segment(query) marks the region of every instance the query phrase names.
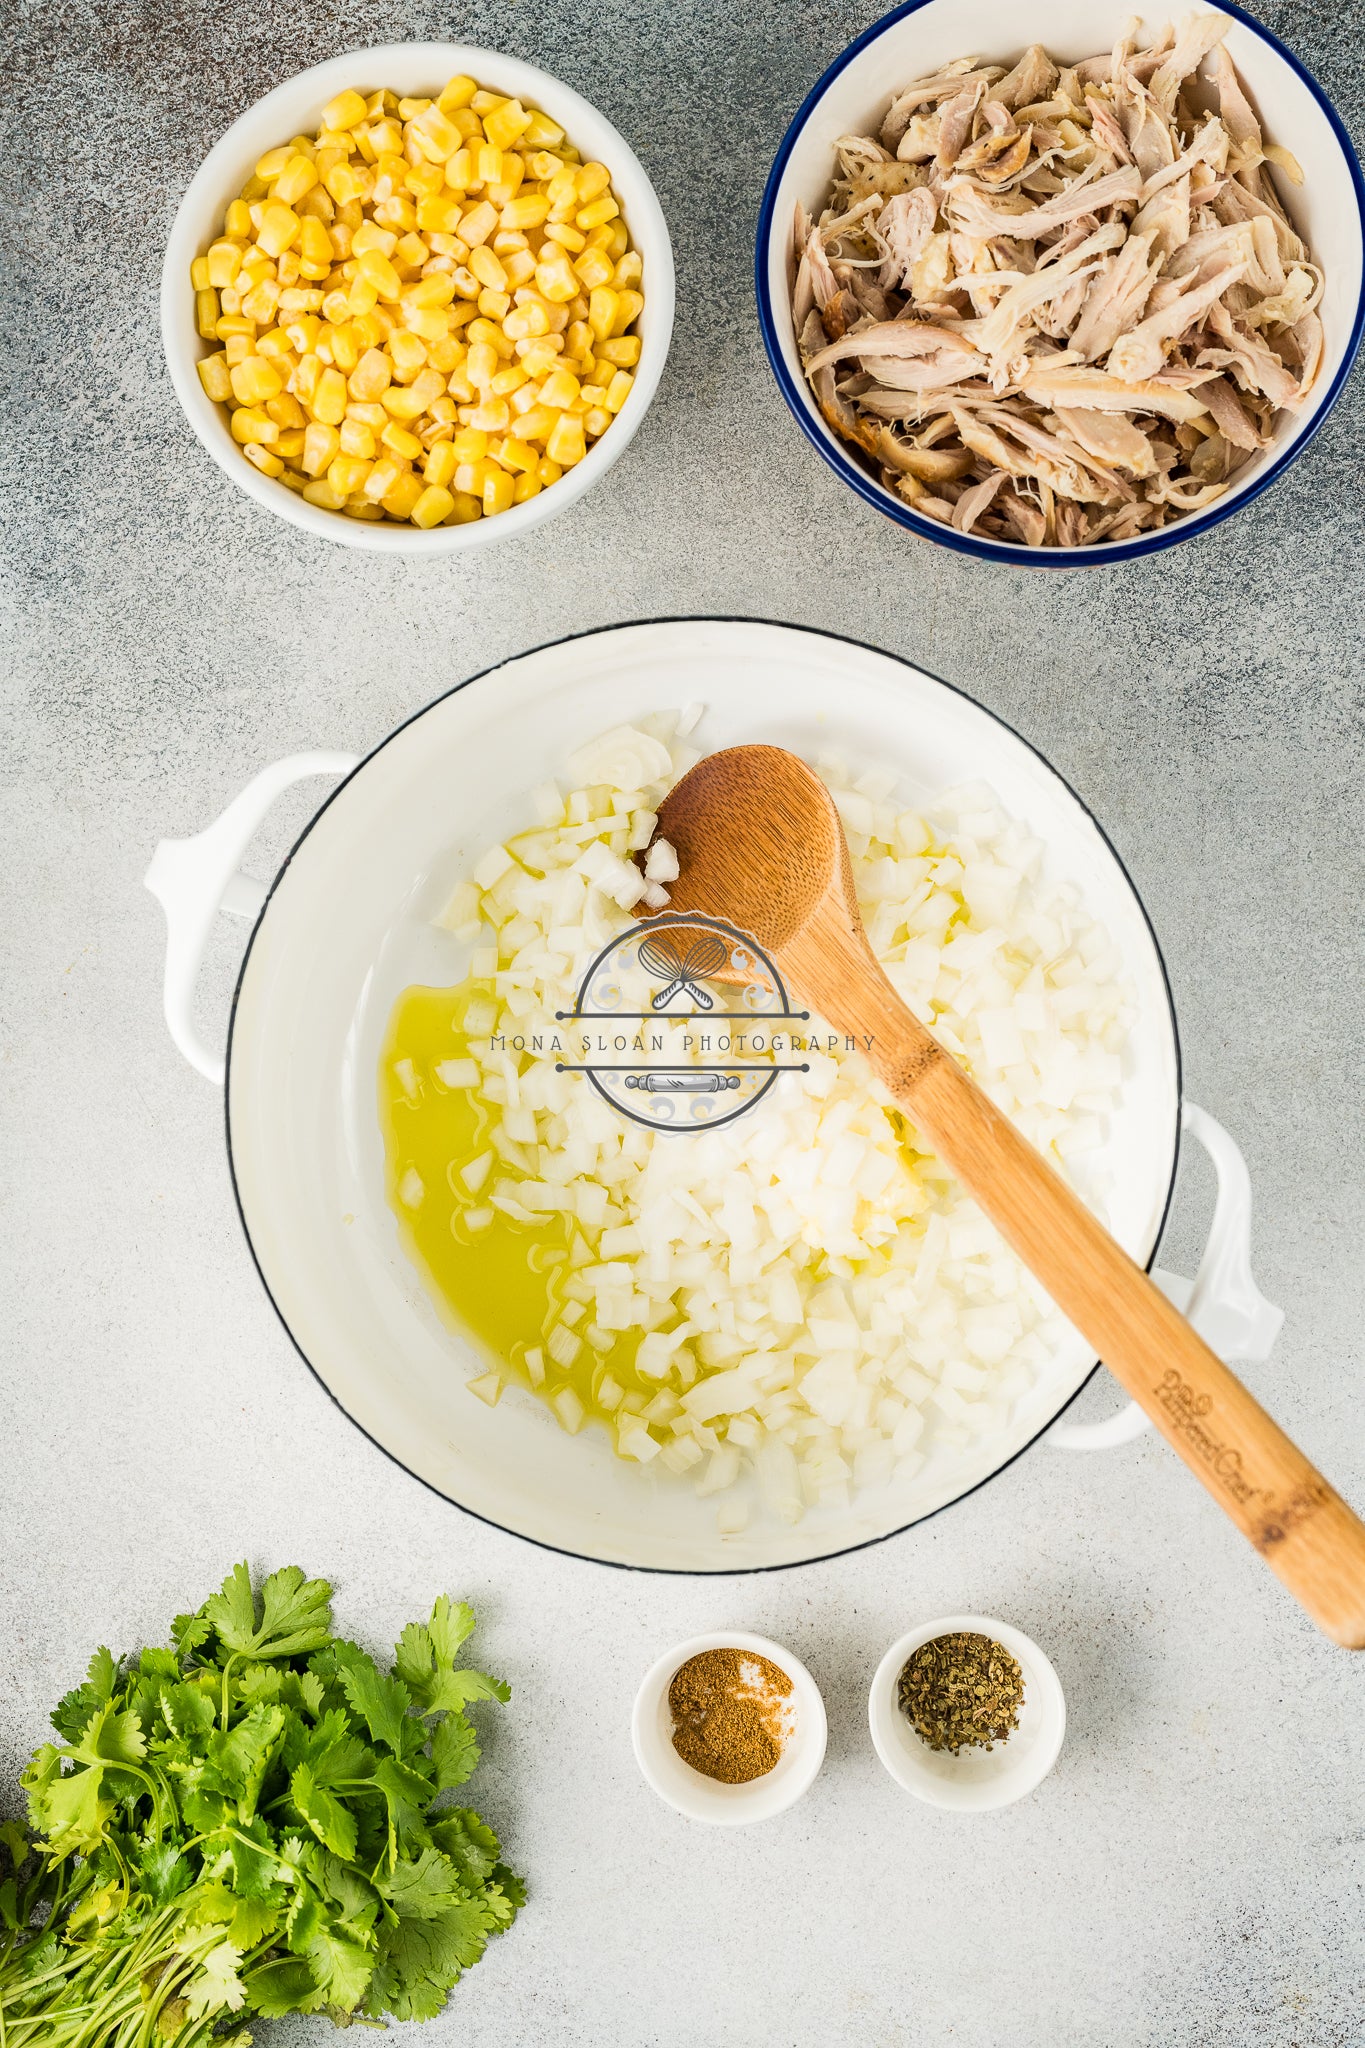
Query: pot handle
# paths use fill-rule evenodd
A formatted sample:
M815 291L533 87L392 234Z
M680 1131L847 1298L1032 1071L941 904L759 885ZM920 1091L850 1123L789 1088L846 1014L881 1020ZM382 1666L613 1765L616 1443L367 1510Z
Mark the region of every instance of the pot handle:
M1256 1286L1250 1267L1251 1186L1243 1154L1229 1133L1209 1114L1186 1100L1182 1109L1182 1128L1200 1143L1214 1163L1217 1180L1215 1209L1207 1244L1194 1282L1155 1268L1152 1278L1214 1351L1227 1361L1262 1361L1268 1358L1283 1321L1283 1311L1266 1301ZM1150 1418L1135 1401L1096 1424L1061 1420L1045 1435L1047 1443L1064 1450L1103 1450L1129 1441L1151 1426Z
M163 998L166 1021L175 1045L194 1068L210 1081L222 1086L225 1076L225 1054L212 1051L203 1041L193 1019L194 990L214 919L219 911L254 920L266 901L267 886L238 870L240 858L276 798L296 782L312 776L348 774L358 764L356 755L318 750L297 754L278 761L258 774L209 827L192 838L159 842L144 879L166 912L167 936Z

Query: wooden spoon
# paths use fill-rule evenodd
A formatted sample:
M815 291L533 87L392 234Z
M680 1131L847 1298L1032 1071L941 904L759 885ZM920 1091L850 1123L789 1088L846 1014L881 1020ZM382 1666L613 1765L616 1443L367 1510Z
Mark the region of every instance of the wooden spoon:
M790 752L753 744L709 755L684 776L660 808L658 832L676 848L680 873L670 886L670 913L697 911L749 931L776 963L790 986L836 1030L871 1040L867 1056L875 1072L1028 1267L1322 1630L1345 1647L1365 1648L1365 1526L1077 1197L907 1008L875 960L861 924L848 850L834 802L816 774Z

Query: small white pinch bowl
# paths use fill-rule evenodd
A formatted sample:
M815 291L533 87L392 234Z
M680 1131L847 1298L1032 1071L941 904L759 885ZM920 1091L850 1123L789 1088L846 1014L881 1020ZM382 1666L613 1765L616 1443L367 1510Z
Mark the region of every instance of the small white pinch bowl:
M788 1649L760 1635L728 1631L703 1635L681 1643L661 1656L647 1672L637 1695L632 1718L632 1740L637 1762L648 1785L664 1802L689 1819L711 1825L741 1826L772 1818L797 1802L814 1782L824 1759L828 1725L821 1693L805 1666ZM775 1767L763 1777L736 1786L712 1780L685 1763L672 1745L673 1719L667 1695L675 1673L692 1658L707 1651L728 1648L768 1659L792 1680L795 1722Z
M871 1738L883 1765L901 1787L927 1803L964 1812L982 1812L1010 1805L1033 1791L1051 1771L1063 1744L1066 1721L1065 1699L1057 1673L1044 1652L1021 1631L990 1617L966 1615L935 1619L916 1628L891 1645L878 1668L868 1697ZM1021 1666L1025 1690L1018 1723L1005 1742L958 1752L935 1752L921 1739L897 1702L899 1676L909 1658L922 1644L941 1636L960 1632L979 1633L1000 1644Z
M633 150L603 115L572 89L529 63L480 47L451 43L400 43L346 53L297 75L250 106L213 147L185 193L173 224L163 265L160 302L163 345L175 393L198 439L231 480L266 509L321 539L389 554L445 556L517 537L566 509L597 483L630 443L654 397L668 352L674 313L674 268L668 228L653 187ZM229 432L227 411L204 393L195 364L214 347L198 335L189 268L221 231L224 211L267 150L302 132L314 132L325 104L349 86L368 94L382 87L404 96L431 95L461 72L489 90L517 97L559 123L582 156L606 164L634 246L642 254L644 307L637 321L643 348L632 391L613 424L577 465L536 497L489 519L424 531L403 522L364 522L311 504L250 465Z

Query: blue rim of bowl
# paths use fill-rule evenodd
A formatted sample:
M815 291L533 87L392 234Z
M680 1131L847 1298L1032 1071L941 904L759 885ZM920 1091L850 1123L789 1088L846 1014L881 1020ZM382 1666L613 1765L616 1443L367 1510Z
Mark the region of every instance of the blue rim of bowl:
M494 679L509 664L552 648L635 627L708 623L774 626L863 649L915 671L979 709L1018 741L1060 784L1087 817L1124 878L1150 939L1160 973L1174 1061L1175 1125L1166 1191L1143 1270L1151 1272L1171 1213L1183 1146L1183 1059L1170 974L1151 917L1125 860L1084 798L1052 761L998 712L957 685L905 657L846 633L753 615L701 613L642 618L565 634L501 659L467 677L401 720L345 774L308 820L274 875L249 934L236 980L229 1015L223 1090L224 1131L233 1199L250 1256L267 1297L290 1343L330 1401L390 1462L434 1496L489 1527L541 1549L606 1568L655 1576L711 1578L753 1576L807 1568L889 1542L948 1510L987 1485L1031 1450L1069 1409L1101 1369L1098 1357L1077 1387L1023 1445L960 1493L891 1530L809 1557L764 1564L737 1563L706 1567L643 1565L596 1555L524 1533L472 1508L415 1471L350 1412L300 1342L274 1292L253 1238L239 1182L232 1135L232 1080L238 1012L255 945L274 897L297 855L328 809L386 746L447 699L477 683Z
M1206 533L1260 497L1312 442L1339 400L1365 334L1365 177L1344 123L1316 78L1276 35L1232 0L1219 0L1219 8L1271 47L1307 87L1327 120L1345 160L1355 194L1362 245L1362 286L1347 346L1331 386L1312 420L1248 489L1189 521L1128 542L1104 543L1081 549L1041 549L1018 543L980 541L902 506L816 424L804 392L790 374L779 345L767 278L777 192L793 149L824 94L853 60L892 25L919 12L935 0L906 0L872 24L828 67L807 94L785 132L766 182L757 228L754 274L758 319L765 352L782 395L805 436L834 472L874 509L915 534L962 554L1008 566L1080 568L1138 559Z

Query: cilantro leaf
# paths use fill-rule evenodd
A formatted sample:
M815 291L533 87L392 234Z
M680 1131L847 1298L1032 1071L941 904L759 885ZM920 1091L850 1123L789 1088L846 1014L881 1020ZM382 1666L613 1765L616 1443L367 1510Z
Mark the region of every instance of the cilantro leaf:
M66 1694L51 1715L52 1724L67 1742L75 1742L83 1732L98 1708L112 1697L117 1678L117 1664L109 1650L101 1646L90 1658L85 1683Z
M470 1809L453 1809L441 1817L431 1830L433 1841L451 1861L467 1889L478 1889L490 1877L500 1853L500 1845L496 1834Z
M320 1649L329 1636L331 1586L324 1580L307 1580L299 1567L286 1567L268 1577L262 1589L261 1615L258 1620L248 1566L243 1561L224 1580L222 1591L205 1602L203 1611L229 1652L260 1658L290 1656Z
M146 1845L142 1850L139 1862L144 1886L154 1906L163 1906L186 1889L191 1882L194 1873L188 1860L174 1843L166 1842Z
M460 1902L464 1895L455 1866L434 1848L426 1848L415 1861L400 1863L392 1873L376 1880L378 1890L386 1902L400 1918L435 1919L451 1906Z
M374 1966L374 1955L360 1944L325 1927L309 1947L307 1959L313 1975L325 1993L327 2003L348 2012L354 2009L366 1992Z
M387 1803L390 1819L400 1844L406 1848L421 1848L431 1839L423 1818L432 1798L432 1786L414 1770L386 1756L377 1763L373 1775L373 1781Z
M282 2017L292 2013L316 2011L326 2003L326 1993L315 1981L306 1961L301 1958L281 1957L268 1961L249 1971L243 1979L247 2000L253 2010L264 2017Z
M446 1790L464 1783L475 1769L481 1753L475 1729L460 1715L450 1714L438 1723L432 1732L429 1745L431 1761L435 1770L435 1782L438 1790Z
M478 1962L494 1927L492 1917L481 1902L465 1899L429 1921L405 1917L382 1931L368 2010L390 2013L399 2020L428 2020L441 2011L448 1993L463 1972Z
M290 1796L295 1808L320 1842L347 1861L354 1855L356 1844L356 1820L331 1791L318 1784L312 1766L303 1762L293 1772L290 1783Z
M384 1743L395 1755L402 1756L404 1749L404 1722L412 1703L411 1693L401 1679L382 1676L371 1658L355 1644L339 1643L336 1648L340 1679L350 1705L365 1722L374 1741Z
M236 1969L241 1955L229 1942L222 1942L204 1957L200 1972L192 1980L185 1995L190 2016L197 2019L211 2013L240 2010L245 2002L245 1989Z
M480 1672L454 1669L454 1658L474 1628L474 1616L467 1602L454 1605L443 1594L436 1602L427 1625L409 1624L403 1632L395 1651L395 1668L423 1715L445 1711L459 1712L474 1699L497 1698L505 1702L510 1696L509 1686Z
M72 1757L90 1764L111 1763L140 1764L147 1752L138 1715L131 1711L116 1712L112 1700L107 1700L96 1712L71 1750Z
M285 1714L280 1707L255 1706L227 1731L215 1734L209 1745L203 1780L205 1785L235 1799L242 1821L251 1820L267 1769L284 1732Z

